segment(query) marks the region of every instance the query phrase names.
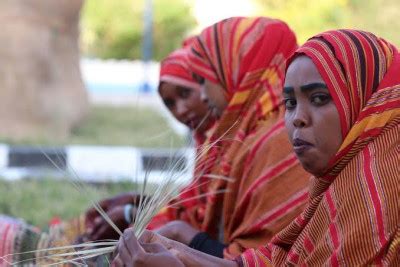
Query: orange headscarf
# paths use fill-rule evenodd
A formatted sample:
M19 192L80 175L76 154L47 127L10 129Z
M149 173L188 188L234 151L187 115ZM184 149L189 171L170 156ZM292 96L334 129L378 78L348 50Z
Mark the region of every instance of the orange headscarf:
M188 63L194 73L219 84L224 88L229 103L204 146L213 145L199 159L196 166L194 182L179 199L191 198L192 200L179 205L178 209L173 211L172 219L181 219L217 238L218 234L223 234L221 241L229 245L224 253L227 258L240 254L245 248L257 246L266 242L298 214L306 202L308 177L299 164L287 139L282 117L281 93L284 77L285 61L297 47L295 36L288 26L281 21L262 17L254 18L235 17L225 20L205 29L196 39L192 45ZM231 182L221 179L210 179L212 175L230 178ZM222 194L216 192L227 191ZM286 188L287 183L292 185Z

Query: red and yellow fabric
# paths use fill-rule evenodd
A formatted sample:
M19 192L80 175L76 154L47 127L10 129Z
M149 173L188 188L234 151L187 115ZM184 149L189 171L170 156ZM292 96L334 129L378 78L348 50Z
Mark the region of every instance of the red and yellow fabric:
M228 245L224 253L225 258L231 258L239 254L245 249L263 244L299 214L307 201L307 189L309 177L299 164L290 146L284 126L281 93L284 77L285 61L297 47L295 35L287 25L281 21L262 17L252 18L237 17L225 20L205 29L196 39L192 45L189 57L189 65L194 73L221 85L224 89L228 104L211 135L205 142L205 151L198 160L195 172L195 180L189 188L179 199L193 198L174 209L167 209L172 214L171 218L184 220L217 239L223 233L221 240ZM212 175L230 178L230 182L224 179L210 179Z
M344 140L324 176L313 178L310 190L310 200L304 212L287 227L273 238L270 244L257 250L249 249L238 259L242 266L269 266L296 265L307 266L338 265L358 266L363 265L400 266L399 154L400 90L400 55L396 47L370 33L353 30L337 30L323 33L312 38L296 51L295 55L304 54L311 58L327 85L339 112Z

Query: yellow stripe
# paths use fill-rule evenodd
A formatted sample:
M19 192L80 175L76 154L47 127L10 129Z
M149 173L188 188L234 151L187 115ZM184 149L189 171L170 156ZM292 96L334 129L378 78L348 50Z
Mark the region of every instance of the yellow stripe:
M243 34L253 22L254 22L255 18L249 18L245 19L242 19L239 23L234 34L234 36L233 41L234 39L233 48L233 52L237 52L238 50L239 41Z
M340 150L346 147L351 143L363 132L376 128L382 127L394 118L400 116L400 108L396 108L396 109L389 110L382 113L370 116L364 119L352 127L352 128L349 133L346 137L340 149L338 150Z
M262 81L267 80L271 86L274 86L278 84L279 81L280 83L280 79L276 71L276 69L272 68L268 68L263 74L261 77L261 79Z
M269 93L265 93L260 99L259 102L261 105L262 110L262 114L264 115L272 110L273 107L270 95Z
M247 99L251 91L252 90L245 90L247 91L237 92L235 93L232 98L229 104L230 105L235 105L244 103Z

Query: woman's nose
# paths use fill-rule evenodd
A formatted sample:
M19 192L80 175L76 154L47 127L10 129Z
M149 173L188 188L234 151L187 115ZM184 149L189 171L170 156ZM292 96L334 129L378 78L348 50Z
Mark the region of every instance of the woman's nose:
M206 105L208 102L208 97L206 93L205 92L205 87L203 84L201 87L201 92L200 96L203 103L204 102Z
M296 112L293 121L293 125L297 128L303 128L308 126L310 121L307 111L308 110L306 110L300 106L299 105L296 109Z
M182 117L180 116L184 116L187 112L188 110L187 106L182 102L180 101L176 103L176 110L177 116Z

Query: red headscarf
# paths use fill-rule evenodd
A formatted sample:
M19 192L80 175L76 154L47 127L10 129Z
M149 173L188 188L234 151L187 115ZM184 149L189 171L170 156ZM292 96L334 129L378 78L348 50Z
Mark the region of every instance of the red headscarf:
M326 265L347 265L351 266L370 265L400 265L399 190L399 162L400 84L400 55L396 47L368 32L352 30L337 30L323 33L312 38L298 49L294 57L304 54L311 58L327 85L339 113L344 140L339 150L330 163L325 175L314 179L310 189L310 201L304 212L286 228L275 237L268 247L246 251L239 261L246 266L268 266L267 257L275 266L290 265L319 266Z
M193 42L189 56L189 66L194 73L222 85L226 92L227 99L229 103L204 146L205 151L196 162L195 180L177 200L192 199L182 203L175 209L166 209L163 214L169 214L170 220L178 219L187 221L193 226L208 233L216 239L218 232L224 234L224 243L229 244L223 255L228 258L240 254L245 248L255 247L267 241L300 213L307 199L307 185L309 176L302 168L298 162L287 139L287 134L284 127L281 94L284 79L285 61L297 47L295 35L287 25L281 21L262 17L252 18L236 17L225 20L205 29ZM222 179L211 179L212 175L228 177L233 180L229 183ZM225 194L215 194L222 191L226 190Z
M188 65L188 56L190 49L190 45L194 40L194 36L184 41L182 48L176 50L169 55L161 62L160 67L160 72L159 79L160 85L162 82L166 82L193 89L200 90L200 84L195 81L193 77L192 73Z

